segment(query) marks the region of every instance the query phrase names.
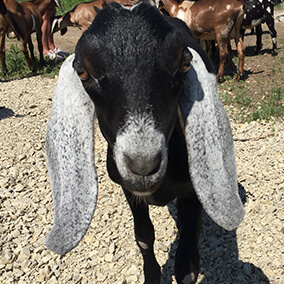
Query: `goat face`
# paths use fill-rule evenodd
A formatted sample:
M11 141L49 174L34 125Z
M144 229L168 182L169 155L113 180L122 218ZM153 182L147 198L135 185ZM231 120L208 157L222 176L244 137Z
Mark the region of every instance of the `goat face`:
M84 33L76 48L76 54L68 57L61 68L57 86L54 94L52 108L46 136L46 155L54 202L54 225L46 240L46 245L56 253L64 255L78 244L88 229L96 206L98 187L94 155L94 113L96 112L102 132L108 142L108 170L111 178L121 184L134 215L143 221L136 237L141 250L145 252L149 261L145 264L145 283L158 283L160 269L152 250L154 232L148 214L147 199L159 206L176 197L182 200L179 207L182 211L190 208L191 212L181 212L180 216L193 216L193 222L184 232L192 232L184 240L193 240L193 249L183 243L177 255L177 279L196 278L199 266L197 237L201 203L208 214L221 226L229 230L234 229L243 218L244 212L238 192L233 142L229 121L217 92L216 78L207 56L194 40L189 30L181 20L162 16L157 9L144 2L128 10L117 4L105 8L98 14L89 30ZM185 171L182 179L171 170L178 164L182 164L181 169ZM140 198L132 198L132 193L143 196L155 193L150 197L142 198L145 202L140 203ZM177 110L179 106L183 130L183 134L177 120ZM145 238L139 235L140 230L150 237L145 244ZM184 251L183 247L188 247L191 251ZM150 274L147 267L151 267Z
M120 10L120 13L128 13L130 18L127 24L119 18L104 17L109 10L102 10L95 19L89 30L84 33L77 45L74 68L81 78L85 89L95 103L97 116L101 130L113 151L115 163L121 178L121 184L127 189L138 195L147 195L153 193L164 177L167 167L167 144L174 128L177 115L178 100L186 78L186 74L192 57L185 44L181 33L171 27L158 10L150 9L149 19L153 13L161 19L160 21L145 21L142 15L140 21L131 23L131 17L137 20L137 15L119 5L114 5L114 9ZM116 44L120 38L124 38L122 42Z

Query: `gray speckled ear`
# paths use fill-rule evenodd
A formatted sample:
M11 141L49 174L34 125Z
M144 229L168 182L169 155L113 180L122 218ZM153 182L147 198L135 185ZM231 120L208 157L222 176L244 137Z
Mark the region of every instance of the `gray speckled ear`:
M229 120L218 95L215 75L208 72L203 61L197 52L193 49L189 48L193 56L192 62L192 66L188 72L184 93L180 100L180 106L184 121L186 139L187 143L190 175L197 195L203 207L209 216L219 225L227 230L231 230L237 227L244 217L244 209L238 193L234 145Z
M93 103L85 91L79 78L72 66L74 55L70 55L65 61L60 70L59 77L56 89L54 93L52 108L47 130L46 141L46 154L48 170L52 189L54 206L54 223L51 231L46 240L46 246L57 254L64 255L76 246L84 236L90 224L96 206L97 196L97 179L94 161L94 115L95 109Z

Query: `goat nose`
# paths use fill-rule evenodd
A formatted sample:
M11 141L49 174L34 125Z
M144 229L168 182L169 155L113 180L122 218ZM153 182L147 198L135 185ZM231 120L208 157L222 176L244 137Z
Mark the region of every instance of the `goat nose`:
M152 175L159 171L162 156L160 152L156 154L151 156L147 156L131 157L127 155L126 154L125 158L126 165L130 171L137 175L143 176L147 176Z

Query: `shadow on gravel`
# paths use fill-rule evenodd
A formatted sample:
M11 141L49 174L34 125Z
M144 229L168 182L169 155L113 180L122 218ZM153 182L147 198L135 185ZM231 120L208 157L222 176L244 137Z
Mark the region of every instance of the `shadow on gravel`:
M14 116L14 111L5 107L0 107L0 120L11 117L12 116Z
M200 237L201 274L205 277L202 280L196 283L203 284L255 284L259 284L270 283L268 279L261 269L257 267L253 264L248 262L244 262L238 259L238 248L236 230L230 231L231 232L225 230L212 221L208 215L203 211L202 225ZM174 258L177 246L178 246L178 236L177 236L169 251L169 256L167 261L162 268L162 284L168 284L172 283L172 277L174 274ZM174 201L168 205L168 209L172 217L177 221L177 213ZM246 200L246 192L242 185L239 184L239 191L243 204Z
M9 109L10 108L2 107L0 105L0 120L14 116L14 117L19 118L27 116L25 115L15 114L13 110Z

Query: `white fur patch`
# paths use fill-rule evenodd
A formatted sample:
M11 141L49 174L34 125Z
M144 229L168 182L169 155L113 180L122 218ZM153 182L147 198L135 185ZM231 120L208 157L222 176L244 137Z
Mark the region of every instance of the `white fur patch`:
M146 250L147 248L148 250L148 245L145 243L141 241L138 241L138 243L141 248Z
M36 24L35 19L33 14L31 14L32 22L33 22L32 31L34 32L36 28Z
M167 166L167 150L165 138L164 136L155 126L154 118L149 114L129 114L127 121L118 134L116 140L114 147L114 158L119 172L122 178L127 182L131 184L141 183L145 185L145 191L136 190L135 185L132 189L135 195L144 196L151 194L147 189L152 189L151 187L155 185L155 181L165 174ZM149 175L147 174L153 170L153 161L158 154L161 154L161 162L159 166L158 172ZM129 158L136 162L135 167L142 170L137 173L132 172L128 167L127 160Z
M177 14L177 18L178 18L184 21L185 17L185 14L183 10L179 10Z
M188 274L183 278L182 283L184 284L188 284L193 282L195 278L195 276L193 272L189 274Z
M263 19L256 19L252 20L251 24L252 26L256 26L260 24L262 20Z
M266 9L268 13L272 14L271 13L271 8L270 7L266 7L268 8Z

